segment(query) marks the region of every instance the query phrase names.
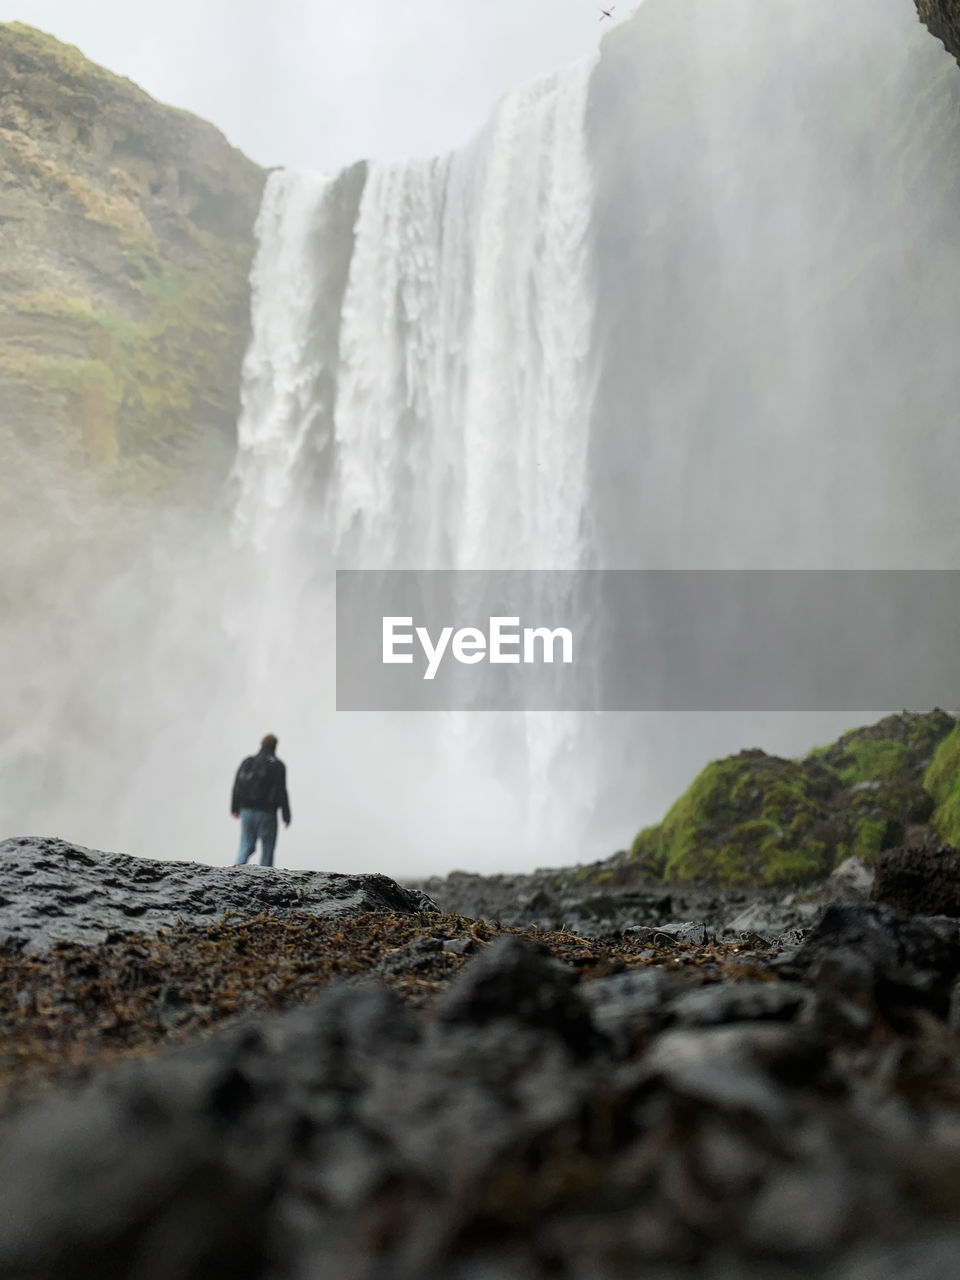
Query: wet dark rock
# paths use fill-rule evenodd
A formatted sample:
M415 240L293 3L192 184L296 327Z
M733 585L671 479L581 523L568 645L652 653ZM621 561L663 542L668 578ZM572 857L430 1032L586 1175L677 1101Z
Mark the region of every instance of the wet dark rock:
M824 896L830 901L849 904L868 901L872 895L874 884L874 871L859 857L850 857L841 863L828 877L824 890Z
M546 930L566 928L587 937L602 937L637 928L661 930L682 922L696 922L721 938L756 936L771 944L797 945L798 935L813 928L828 903L859 904L869 900L873 880L870 872L859 859L849 859L823 882L784 892L784 887L753 886L748 890L686 884L665 890L664 886L612 886L600 893L588 883L578 886L575 872L538 871L527 875L471 875L459 873L417 882L416 887L426 892L445 910L476 919L501 921L517 927L536 926Z
M702 945L707 939L707 928L702 922L669 922L655 927L645 926L631 926L623 931L625 935L642 942L656 943L661 946L664 941Z
M721 983L705 985L684 993L672 1001L669 1007L669 1013L673 1021L682 1026L691 1027L762 1021L791 1022L800 1016L812 999L809 990L799 984L786 982L743 981L738 983Z
M822 1050L793 1027L753 1024L695 1029L672 1029L661 1034L642 1061L644 1079L658 1079L677 1096L727 1112L758 1118L775 1127L786 1123L790 1115L787 1095L778 1077L814 1079L823 1057Z
M284 1013L247 1015L187 1047L115 1068L6 1115L0 1134L0 1275L32 1280L117 1276L140 1280L315 1280L545 1280L853 1280L868 1275L940 1276L952 1224L960 1221L960 1162L956 1142L960 1071L954 1034L960 986L960 921L902 915L884 904L827 906L798 946L774 940L717 942L713 923L759 904L690 888L670 904L700 921L653 921L603 944L561 933L545 944L447 916L439 930L415 915L389 936L380 915L365 971ZM123 863L78 849L75 863L90 879L48 924L83 915L100 902L97 877L117 896L129 883L166 892L168 872L195 869ZM63 870L56 847L11 871L3 896L44 897ZM109 934L132 983L145 959L120 912ZM110 954L95 950L71 955L72 972L99 991ZM164 967L160 1019L184 1017L182 989ZM810 903L781 893L760 902L776 925ZM263 915L248 927L264 974L274 974ZM347 933L361 922L309 923L310 933ZM224 873L229 881L268 885L272 877Z
M443 951L449 953L462 956L475 954L479 948L477 943L471 938L461 938L459 939L450 939L444 942L442 946Z
M589 882L580 887L569 872L539 871L526 875L474 875L461 872L417 882L415 886L443 903L443 910L463 914L475 919L496 920L520 927L535 925L546 930L565 928L586 936L602 937L636 925L658 926L669 921L675 912L690 909L704 910L711 897L688 886L682 896L661 887L612 886L601 891ZM724 912L727 896L713 895L712 915Z
M446 958L443 953L446 949L440 940L432 937L417 938L407 945L396 950L394 954L384 959L377 967L377 972L388 976L409 973L425 972Z
M178 921L201 924L230 911L246 916L266 911L290 910L323 916L352 916L364 911L416 912L437 910L435 904L418 890L405 889L384 875L353 875L265 868L254 866L219 868L190 863L157 862L121 854L101 853L57 839L15 838L0 843L0 943L39 953L58 941L93 943L112 935L118 938L175 927Z
M507 935L490 944L468 968L460 979L437 1003L437 1015L446 1022L465 1022L482 1025L507 1017L528 1026L557 1033L575 1052L584 1054L597 1047L598 1037L586 1006L577 989L578 978L574 969L552 958L545 949L540 950Z
M819 1033L825 1036L859 1040L866 1036L874 1021L876 977L874 967L869 958L850 947L840 947L833 951L828 951L812 966L811 977L815 994L814 1002L809 1011L811 1022Z
M666 1024L669 1019L668 1009L671 998L687 987L679 977L651 967L630 971L593 981L584 988L583 995L593 1021L620 1056L626 1056L638 1046L642 1037Z
M792 898L784 902L772 903L760 901L752 903L732 917L728 914L722 932L724 937L741 937L758 936L764 938L771 944L801 930L810 929L822 912L823 906L821 901L797 901Z
M854 1207L853 1178L842 1160L829 1148L812 1161L799 1167L781 1169L767 1184L755 1200L748 1215L745 1230L752 1246L765 1254L784 1257L832 1255L849 1224Z
M873 998L883 1010L899 1004L923 1006L945 1018L948 1014L951 990L960 970L960 922L942 917L905 918L885 906L830 906L819 923L798 949L773 961L779 971L788 975L810 974L816 983L867 999Z
M945 845L935 848L916 848L906 847L888 851L880 856L876 865L874 895L877 900L906 913L960 917L960 851Z
M831 1272L829 1280L953 1280L957 1273L957 1260L960 1255L960 1232L951 1234L941 1233L930 1239L898 1245L865 1249L846 1264Z
M562 1280L774 1280L775 1276L851 1280L862 1261L944 1229L943 1204L960 1180L960 1159L913 1102L889 1126L868 1103L865 1117L850 1115L838 1077L853 1059L837 1057L804 1014L812 994L804 983L747 980L692 987L691 976L644 966L577 984L577 970L507 936L470 959L432 1012L417 1013L373 981L333 984L314 1003L238 1026L148 1061L132 1062L8 1117L0 1131L0 1275L36 1280L109 1276L173 1280L240 1276L247 1280L542 1280L547 1274ZM409 945L427 957L453 959L419 937ZM845 991L858 985L853 972L841 978Z

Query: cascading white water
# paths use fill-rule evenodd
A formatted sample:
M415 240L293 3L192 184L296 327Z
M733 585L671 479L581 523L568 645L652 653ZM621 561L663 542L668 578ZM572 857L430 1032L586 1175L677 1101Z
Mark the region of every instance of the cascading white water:
M333 554L353 565L470 568L571 568L582 562L581 518L585 496L587 436L592 399L589 357L592 323L588 236L592 186L583 127L591 62L528 84L505 99L488 128L469 145L442 158L370 166L359 208L340 317L335 371L323 368L333 353L318 349L316 317L342 243L325 233L337 183L317 175L277 172L269 180L258 226L259 252L253 275L253 339L245 366L238 464L241 527L263 546L278 511L293 502L318 502L297 480L304 452L316 447L330 416L317 391L320 374L335 372L334 471L320 501L329 514Z
M362 199L341 331L339 392L336 409L337 475L333 493L338 548L365 564L468 568L571 568L581 560L580 521L585 494L586 448L591 400L588 364L592 311L587 276L591 186L583 124L590 65L528 84L505 100L488 129L471 145L440 160L373 166Z
M311 345L311 318L322 279L309 270L311 242L323 220L324 200L331 183L324 176L277 171L268 181L257 226L259 249L251 280L252 339L245 361L243 383L243 412L238 425L240 491L236 511L238 530L260 547L265 547L275 515L289 500L303 449L316 427L319 408L316 389L317 357Z
M267 565L258 609L259 669L276 668L284 638L305 625L305 613L332 568L569 569L583 565L588 436L593 396L590 351L593 326L589 233L593 186L584 131L591 61L523 85L503 101L487 128L468 145L442 158L370 165L349 234L343 234L344 179L279 171L269 179L258 226L259 252L253 275L253 338L244 369L243 413L239 427L237 535L262 550ZM521 717L442 717L430 730L442 755L454 745L476 768L511 774L531 841L576 836L575 808L590 804L584 766L578 765L579 793L564 780L567 807L558 804L554 766L570 764L574 718L540 715ZM556 831L543 830L544 815L555 818Z

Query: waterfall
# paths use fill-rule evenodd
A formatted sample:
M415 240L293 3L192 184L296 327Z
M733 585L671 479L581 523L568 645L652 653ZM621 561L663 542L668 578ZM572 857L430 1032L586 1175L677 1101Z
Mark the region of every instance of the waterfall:
M318 354L314 349L311 317L318 300L320 275L311 271L312 237L321 229L330 182L320 175L275 172L268 181L257 226L259 249L251 279L252 341L245 360L243 380L243 411L238 426L238 475L240 487L236 511L238 530L264 548L275 514L283 509L293 492L303 450L317 429L320 409L318 390Z
M504 100L487 128L468 145L441 158L370 165L356 216L334 350L318 333L317 311L337 304L328 284L342 267L343 239L331 234L340 181L311 174L280 171L269 178L258 226L259 251L253 274L253 340L246 360L237 470L240 483L238 514L243 530L264 546L279 511L292 504L324 508L324 535L339 565L429 568L572 568L582 563L587 439L593 391L588 363L593 322L588 239L592 187L583 123L592 62L523 85ZM305 456L331 443L336 458L321 493L297 482ZM332 405L321 392L324 374L336 384Z
M530 82L505 98L487 127L469 144L443 157L366 165L361 185L350 195L348 175L277 172L268 181L258 225L259 248L253 274L253 337L245 363L237 464L236 538L261 552L254 683L264 692L263 672L282 666L305 673L299 684L319 678L290 648L290 634L311 626L324 632L329 654L329 579L333 568L570 569L585 564L590 555L584 534L588 440L594 388L591 370L593 299L589 237L593 184L587 151L585 118L592 60ZM577 727L570 716L441 716L406 732L429 739L440 757L458 753L510 794L530 841L571 837L591 798L582 760L569 776ZM557 803L558 780L568 804ZM543 828L549 814L557 830Z

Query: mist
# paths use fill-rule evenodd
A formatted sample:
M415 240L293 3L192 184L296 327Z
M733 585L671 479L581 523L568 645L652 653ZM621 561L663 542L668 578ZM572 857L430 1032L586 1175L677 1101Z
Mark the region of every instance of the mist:
M950 430L960 382L949 322L960 286L953 158L960 135L960 80L953 62L919 25L910 0L648 1L600 52L511 91L482 128L454 110L459 146L430 160L383 160L327 175L308 169L272 175L263 203L236 455L225 469L216 457L160 507L123 502L37 451L6 467L1 518L4 677L0 682L0 804L5 834L42 833L152 857L230 862L238 834L228 812L233 770L272 731L287 766L294 823L277 844L280 865L411 876L451 870L516 870L590 860L622 847L663 812L709 759L748 747L799 755L853 727L849 713L628 715L348 715L335 712L334 568L953 568L958 554ZM274 156L303 157L292 133L275 139ZM381 133L380 156L418 152ZM898 708L864 709L861 723Z

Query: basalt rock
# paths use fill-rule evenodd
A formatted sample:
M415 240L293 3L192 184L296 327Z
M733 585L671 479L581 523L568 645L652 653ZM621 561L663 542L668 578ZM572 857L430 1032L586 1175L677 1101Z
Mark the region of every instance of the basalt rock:
M960 917L960 850L948 846L912 848L908 846L884 853L876 863L874 895L877 900L907 913Z
M786 952L773 963L779 971L792 976L803 974L811 977L815 985L866 1003L874 1002L885 1012L902 1007L930 1009L943 1019L949 1015L952 986L960 972L960 921L942 917L904 917L885 905L871 906L828 906L820 922L795 952Z
M946 1276L960 1233L955 1197L960 1169L950 1123L955 1107L956 1065L928 1026L902 1060L938 1063L925 1092L912 1076L901 1091L890 1065L889 1029L873 1049L856 1049L805 1014L811 998L799 985L770 980L683 992L676 973L635 972L589 982L580 997L574 971L512 941L490 948L457 978L442 1009L417 1015L375 983L333 985L313 1004L228 1029L148 1062L133 1062L8 1117L0 1134L0 1274L24 1280L88 1280L105 1275L170 1280L305 1280L328 1275L343 1280L539 1280L548 1275L561 1280L770 1280L774 1277Z
M508 936L489 945L483 954L469 966L466 973L438 1003L438 1015L446 1022L485 1025L504 1018L556 1034L577 1054L584 1055L595 1045L598 1038L587 1009L577 989L576 973L571 967L555 961L545 952Z
M265 911L293 910L322 916L348 916L367 911L436 911L435 904L420 891L405 889L384 875L353 875L272 869L253 866L219 868L188 863L163 862L90 850L58 839L24 838L0 841L0 943L31 952L42 952L58 941L96 943L111 935L119 938L171 928L179 922L210 925L227 912L251 917Z

